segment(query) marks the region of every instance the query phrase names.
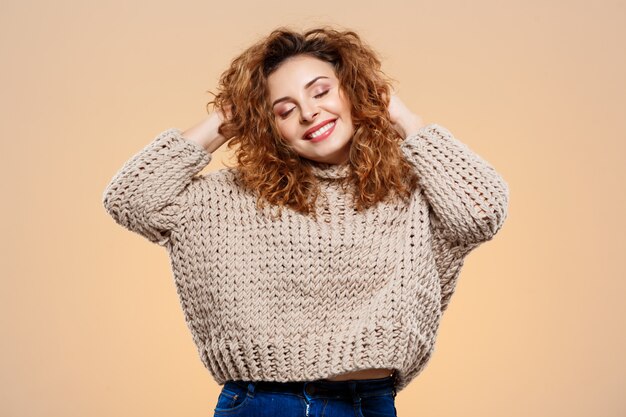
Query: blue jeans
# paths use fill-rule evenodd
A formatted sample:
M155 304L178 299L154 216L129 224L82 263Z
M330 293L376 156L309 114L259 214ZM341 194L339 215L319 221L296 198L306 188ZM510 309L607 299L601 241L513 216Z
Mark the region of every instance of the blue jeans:
M226 416L231 417L272 417L276 416L285 417L397 417L395 402L396 391L394 387L395 374L384 378L360 380L332 381L323 379L314 381L286 382L228 380L223 386L214 409L214 417Z

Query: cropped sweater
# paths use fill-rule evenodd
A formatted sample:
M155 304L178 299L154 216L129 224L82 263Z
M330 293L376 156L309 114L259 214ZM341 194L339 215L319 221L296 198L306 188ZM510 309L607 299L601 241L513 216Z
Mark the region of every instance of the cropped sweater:
M352 208L351 194L341 189L338 180L349 175L349 165L316 164L312 167L322 191L316 220L285 207L279 219L256 207L256 195L236 183L236 167L228 167L204 174L198 174L211 160L211 153L185 138L177 127L165 130L126 162L107 185L102 198L105 209L118 224L166 248L182 310L202 362L219 385L229 380L305 381L328 378L351 371L369 368L394 368L398 393L423 369L433 353L441 316L451 299L465 256L480 244L492 238L501 227L507 215L509 187L493 167L441 126L430 123L400 142L401 151L419 176L419 185L406 206L382 202L360 213Z

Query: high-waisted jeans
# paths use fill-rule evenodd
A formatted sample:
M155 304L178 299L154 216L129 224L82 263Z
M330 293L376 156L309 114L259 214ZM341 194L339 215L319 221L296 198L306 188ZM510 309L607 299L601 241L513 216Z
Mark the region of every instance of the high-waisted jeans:
M384 378L341 381L317 380L313 381L285 382L228 380L223 386L214 409L214 416L243 417L348 417L398 417L395 405L396 391L394 387L395 374Z

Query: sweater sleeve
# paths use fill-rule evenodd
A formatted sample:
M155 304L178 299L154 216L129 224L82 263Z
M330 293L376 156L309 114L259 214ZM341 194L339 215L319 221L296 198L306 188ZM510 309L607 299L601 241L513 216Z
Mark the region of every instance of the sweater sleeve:
M509 193L508 185L491 165L453 136L450 131L436 124L430 124L423 127L417 132L407 137L400 145L405 156L415 168L425 195L433 212L432 221L433 228L437 228L445 239L460 245L472 245L489 240L498 232L507 216Z
M180 129L172 128L160 133L155 139L127 161L114 176L105 189L102 198L103 205L108 213L120 225L143 236L152 242L163 246L169 241L170 233L175 228L185 206L176 201L187 191L195 175L210 162L212 155L199 145L183 137Z
M446 310L455 291L459 275L464 262L465 258L470 252L481 244L480 242L459 244L458 242L452 242L445 237L441 228L433 228L432 241L432 245L436 268L438 273L441 293L441 312ZM431 222L434 217L434 213L430 212Z

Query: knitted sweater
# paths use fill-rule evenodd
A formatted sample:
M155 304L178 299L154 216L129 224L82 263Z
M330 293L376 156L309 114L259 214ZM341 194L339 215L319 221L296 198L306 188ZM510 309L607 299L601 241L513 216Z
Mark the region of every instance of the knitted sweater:
M317 220L285 207L279 220L256 208L256 195L237 184L235 166L199 175L213 155L199 145L185 139L178 128L167 129L127 161L113 177L103 194L104 207L117 223L166 248L184 317L202 362L219 385L228 380L304 381L327 378L346 372L369 368L395 368L397 392L401 390L422 371L432 354L441 316L450 301L465 256L474 248L493 237L506 219L509 193L508 186L495 169L439 124L428 124L400 143L403 154L420 177L420 184L407 206L382 202L361 213L351 209L351 194L341 190L338 180L349 175L349 165L320 164L313 167L325 198L319 198Z

